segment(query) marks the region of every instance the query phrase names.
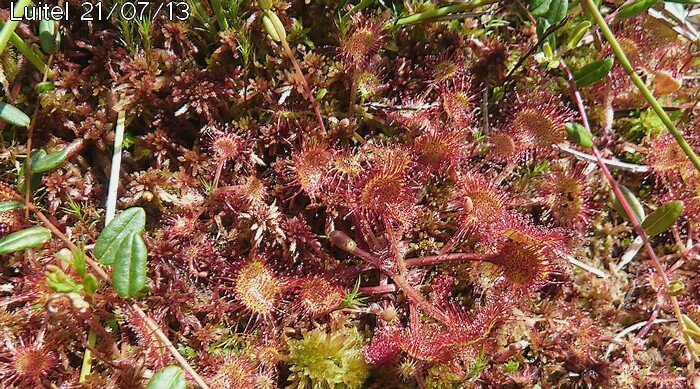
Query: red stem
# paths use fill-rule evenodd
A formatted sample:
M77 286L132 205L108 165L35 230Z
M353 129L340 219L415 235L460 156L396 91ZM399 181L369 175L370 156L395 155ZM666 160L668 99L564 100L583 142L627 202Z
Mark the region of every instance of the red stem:
M495 256L495 254L453 253L449 254L445 254L406 259L406 266L410 268L415 267L431 266L443 263L454 262L479 261L491 261Z

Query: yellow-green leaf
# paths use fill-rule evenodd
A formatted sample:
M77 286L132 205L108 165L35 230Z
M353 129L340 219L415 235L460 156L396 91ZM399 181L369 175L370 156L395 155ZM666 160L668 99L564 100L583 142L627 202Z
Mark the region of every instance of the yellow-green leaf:
M672 201L659 207L645 219L642 225L648 235L653 236L661 233L665 231L676 222L676 221L680 216L683 210L683 205L682 201Z
M1 202L0 203L0 213L8 212L19 209L23 208L24 206L21 202L17 201L3 201Z
M586 20L578 24L572 28L572 31L569 37L569 40L567 44L567 48L571 49L575 48L584 36L591 26L591 22Z
M646 217L645 211L643 206L633 193L626 187L622 185L619 185L619 188L624 198L630 207L637 219L640 223L644 221ZM624 210L619 200L614 194L612 194L613 200L613 207L621 216L627 220L630 220L628 216Z
M596 61L585 66L575 73L574 77L577 87L586 87L592 85L601 80L607 75L612 68L614 62L613 58L607 58L603 60Z
M156 373L149 381L146 388L149 389L185 389L186 385L184 373L178 366L167 366Z
M39 25L39 29L40 45L43 51L47 54L51 54L55 53L58 49L60 45L60 34L56 27L56 21L48 19L46 20L41 20Z
M38 174L47 172L52 170L59 166L66 158L69 150L65 147L62 151L54 152L45 155L40 157L37 161L32 163L31 168L33 174Z
M15 232L0 239L0 255L2 255L22 250L39 246L51 239L51 233L48 229L41 227L31 227L29 228Z
M577 123L566 123L565 128L569 137L571 141L583 147L587 148L591 148L593 144L593 136L591 132L581 125Z
M616 21L628 18L644 12L656 4L658 0L638 0L631 3L622 6L618 10L615 16Z

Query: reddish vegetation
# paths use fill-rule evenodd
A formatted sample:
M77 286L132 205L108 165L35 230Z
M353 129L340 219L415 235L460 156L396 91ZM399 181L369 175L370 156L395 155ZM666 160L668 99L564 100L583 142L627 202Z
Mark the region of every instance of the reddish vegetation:
M700 324L698 236L700 175L617 61L600 82L580 90L567 84L568 71L612 55L608 44L593 28L577 46L546 57L538 45L531 12L519 1L492 1L456 19L398 23L403 17L439 7L421 2L374 2L357 10L323 1L273 3L267 14L264 1L226 1L226 30L217 19L215 1L192 0L201 8L185 21L152 20L148 25L114 19L88 24L74 17L61 23L62 43L50 61L55 89L37 94L33 88L42 78L14 49L0 54L0 79L7 101L33 115L34 132L2 123L0 202L25 199L16 186L30 138L34 149L69 150L65 161L33 186L27 208L0 213L0 238L31 225L54 225L59 233L43 246L0 256L0 387L143 387L157 370L186 361L211 388L508 387L682 387L696 385L699 379L678 324L654 319L674 319L674 300L686 316ZM102 279L95 294L55 286L85 283L85 277L58 254L72 242L94 257L94 244L103 228L116 121L119 111L126 111L126 136L118 186L118 210L141 206L146 212L147 286L133 301L123 299ZM688 40L645 12L610 25L635 69L653 89L694 150L699 144L697 56ZM613 210L609 184L587 148L571 143L566 124L584 122L574 92L582 93L596 143L618 183L630 188L649 212L673 200L684 201L684 214L670 229L650 239L670 279L683 284L683 292L671 297L644 249L626 267L617 267L637 236L625 216ZM558 27L556 38L566 43L583 14L569 3L573 21ZM274 41L262 18L277 14L287 36ZM32 45L39 41L34 23L22 22L16 33ZM86 349L92 354L91 374L80 373ZM173 344L177 354L153 330L151 319ZM604 8L606 15L624 2L610 0Z

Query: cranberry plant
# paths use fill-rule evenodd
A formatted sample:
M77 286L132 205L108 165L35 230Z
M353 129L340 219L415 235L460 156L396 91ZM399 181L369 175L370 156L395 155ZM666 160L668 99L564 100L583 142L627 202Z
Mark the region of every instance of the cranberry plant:
M611 387L697 387L700 333L698 226L700 182L698 91L698 1L568 0L371 1L186 0L187 18L169 20L167 14L118 12L85 22L78 3L70 1L67 20L22 20L26 0L0 12L0 143L0 387L296 388ZM124 9L126 1L103 0L102 8Z

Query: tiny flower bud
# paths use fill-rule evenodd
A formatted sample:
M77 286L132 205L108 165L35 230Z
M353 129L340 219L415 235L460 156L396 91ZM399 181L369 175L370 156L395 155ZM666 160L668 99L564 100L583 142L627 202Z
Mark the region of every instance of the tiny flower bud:
M262 19L265 29L270 37L270 38L276 42L280 42L280 38L270 18L266 15L262 17Z
M678 281L674 281L669 284L668 292L670 296L677 296L681 294L684 290L684 285Z
M346 252L351 253L358 247L355 241L351 239L348 235L341 231L335 230L330 233L330 239L331 243Z
M383 320L390 323L398 319L398 316L396 311L394 307L390 306L382 311L381 313L380 311L379 317Z
M463 207L464 212L471 212L473 209L473 202L471 198L467 196L467 197L464 198L464 202Z

